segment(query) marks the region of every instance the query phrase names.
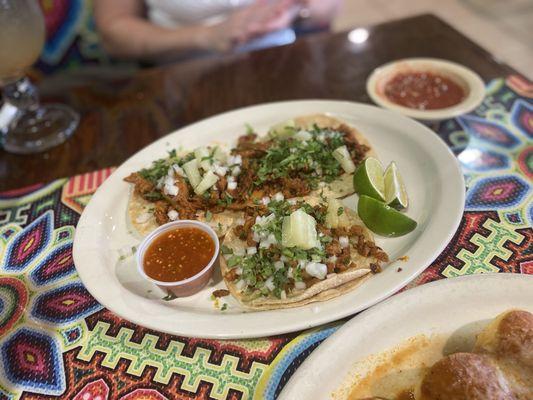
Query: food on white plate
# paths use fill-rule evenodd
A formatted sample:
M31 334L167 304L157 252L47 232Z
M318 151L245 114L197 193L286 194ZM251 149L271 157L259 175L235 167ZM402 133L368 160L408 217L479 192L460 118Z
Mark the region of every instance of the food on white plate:
M383 264L389 260L387 254L375 244L371 233L364 226L354 212L337 199L320 197L288 200L280 198L247 210L244 218L234 224L223 241L220 263L222 275L231 294L246 307L254 309L272 309L293 307L333 298L353 289L371 274L380 272Z
M373 382L372 375L363 379L364 384L356 384L348 399L355 400L369 400L374 399L397 400L527 400L533 399L533 314L523 310L510 310L500 314L477 336L474 347L469 351L457 352L443 356L433 364L426 365L422 362L417 366L421 373L415 373L416 369L410 364L411 375L418 375L419 379L410 387L404 387L394 396L383 397L383 385L388 376L390 387L392 381L390 377L402 375L385 364L377 366L373 372L380 377ZM372 388L380 394L377 398L361 394L361 388ZM409 354L401 351L395 356L404 363ZM415 348L410 356L414 359L416 354ZM420 347L428 347L427 343Z
M242 216L244 210L256 201L268 202L275 195L287 198L315 196L321 193L328 197L344 197L354 192L352 175L355 169L365 158L375 155L367 139L354 128L335 118L320 114L300 117L277 124L261 137L252 130L238 139L235 147L228 149L218 146L204 146L188 151L170 151L167 157L154 161L152 165L126 176L125 181L134 185L128 207L130 225L141 235L145 235L160 225L176 219L197 219L210 224L221 238L234 221Z
M417 225L416 221L400 212L408 207L408 196L402 177L395 162L391 162L384 173L382 165L378 160L372 157L368 157L356 168L353 178L355 192L359 195L358 214L368 228L373 232L381 236L390 237L402 236L414 230Z

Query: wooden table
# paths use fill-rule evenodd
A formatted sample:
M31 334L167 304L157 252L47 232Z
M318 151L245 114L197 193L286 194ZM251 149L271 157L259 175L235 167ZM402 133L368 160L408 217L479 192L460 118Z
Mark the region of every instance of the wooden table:
M149 143L179 127L224 111L253 104L292 99L315 98L341 99L362 102L370 102L365 90L365 81L374 68L392 60L407 57L435 57L455 61L473 69L486 80L514 72L511 68L498 62L494 57L432 14L394 21L368 28L370 34L366 42L359 44L349 42L347 32L332 34L318 34L304 38L291 45L251 53L193 61L140 71L132 77L120 80L96 80L90 84L66 90L62 87L48 87L44 93L44 101L55 100L68 103L81 113L81 123L75 135L65 143L45 153L28 156L12 155L0 150L0 190L16 188L119 164Z

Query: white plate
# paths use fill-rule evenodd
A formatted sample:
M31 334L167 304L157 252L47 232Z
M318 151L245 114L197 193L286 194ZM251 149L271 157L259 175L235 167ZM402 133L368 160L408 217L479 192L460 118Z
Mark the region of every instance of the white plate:
M381 353L396 346L410 338L423 334L427 336L435 335L451 335L457 333L474 336L496 315L511 308L516 308L533 311L533 276L509 274L487 274L440 280L408 290L364 312L352 319L319 346L294 374L282 392L279 399L331 399L331 394L353 382L354 378L350 373L358 361L362 361L371 355Z
M191 125L162 138L134 155L115 171L95 193L80 219L77 227L74 248L75 265L83 282L92 295L102 304L119 315L138 324L164 332L188 336L216 338L234 338L257 337L290 332L315 326L347 316L362 310L389 296L413 279L437 257L454 234L461 218L464 205L464 182L457 160L439 137L427 128L412 120L376 107L348 102L311 100L274 103L250 107L222 114ZM374 146L384 165L395 159L404 178L411 202L408 214L420 223L416 230L402 238L376 240L394 260L407 254L409 262L397 261L381 273L374 276L357 289L336 299L293 309L245 313L232 298L227 297L220 300L229 304L225 312L215 308L210 296L214 289L225 287L218 274L214 282L197 295L168 302L160 300L164 295L159 289L142 279L135 268L134 257L118 262L122 249L137 245L140 240L129 232L126 222L126 208L130 187L122 178L165 155L168 149L180 146L191 149L214 141L230 143L245 132L245 123L249 123L260 132L265 132L273 124L292 117L324 111L343 119L362 131ZM346 203L355 207L355 196ZM400 264L403 270L396 272Z
M393 61L377 68L368 78L366 88L369 95L374 102L382 107L398 112L402 114L419 120L432 121L447 119L464 114L471 111L481 104L485 94L485 89L483 81L477 73L459 64L444 60L429 58L411 58ZM407 71L427 71L444 75L450 78L461 85L468 92L466 97L459 103L453 106L441 109L429 110L419 110L406 107L397 104L390 101L382 94L385 84L398 73Z

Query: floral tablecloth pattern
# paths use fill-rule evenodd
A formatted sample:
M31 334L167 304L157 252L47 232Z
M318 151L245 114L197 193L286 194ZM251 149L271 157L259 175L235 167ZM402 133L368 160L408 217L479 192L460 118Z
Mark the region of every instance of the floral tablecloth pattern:
M173 336L141 327L117 316L98 303L83 286L76 272L72 257L72 247L76 224L84 207L100 184L112 173L112 168L0 194L0 399L36 399L57 398L81 400L132 399L273 399L278 395L294 371L320 343L342 325L341 321L307 331L267 338L247 340L212 340ZM493 80L487 87L487 95L482 105L471 113L433 127L457 155L463 167L467 188L465 212L457 233L442 254L409 287L437 279L477 273L498 272L533 274L533 100L533 85L517 76Z

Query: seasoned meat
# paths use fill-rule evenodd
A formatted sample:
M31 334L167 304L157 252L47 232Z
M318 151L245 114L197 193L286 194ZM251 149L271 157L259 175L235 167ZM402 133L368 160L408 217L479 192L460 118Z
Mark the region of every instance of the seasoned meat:
M236 225L233 229L233 230L238 238L242 240L246 240L246 236L247 236L243 225Z
M219 179L216 184L217 185L217 189L221 192L223 192L226 188L227 184L227 180L226 176L219 176Z
M245 135L239 137L238 140L237 144L237 148L244 145L248 143L253 143L256 139L258 135L254 133L249 134Z
M153 191L155 187L151 182L141 176L139 173L136 172L129 175L128 177L124 178L124 181L134 184L134 189L136 193L142 196Z
M230 293L230 291L226 289L218 289L213 292L212 295L217 298L228 296Z
M154 215L156 222L160 225L162 225L170 221L167 214L169 210L170 206L166 201L157 201L156 203L155 201Z
M340 254L342 251L342 249L339 242L336 240L334 240L327 245L326 246L326 252L328 256L332 256Z
M234 268L230 270L225 274L225 278L229 281L233 281L237 279L239 275L238 276L236 268Z
M311 189L306 181L300 178L281 178L281 191L286 198L297 197L305 196L311 192Z
M372 263L370 264L370 268L372 272L372 273L376 274L382 271L382 269L380 265L376 263Z

